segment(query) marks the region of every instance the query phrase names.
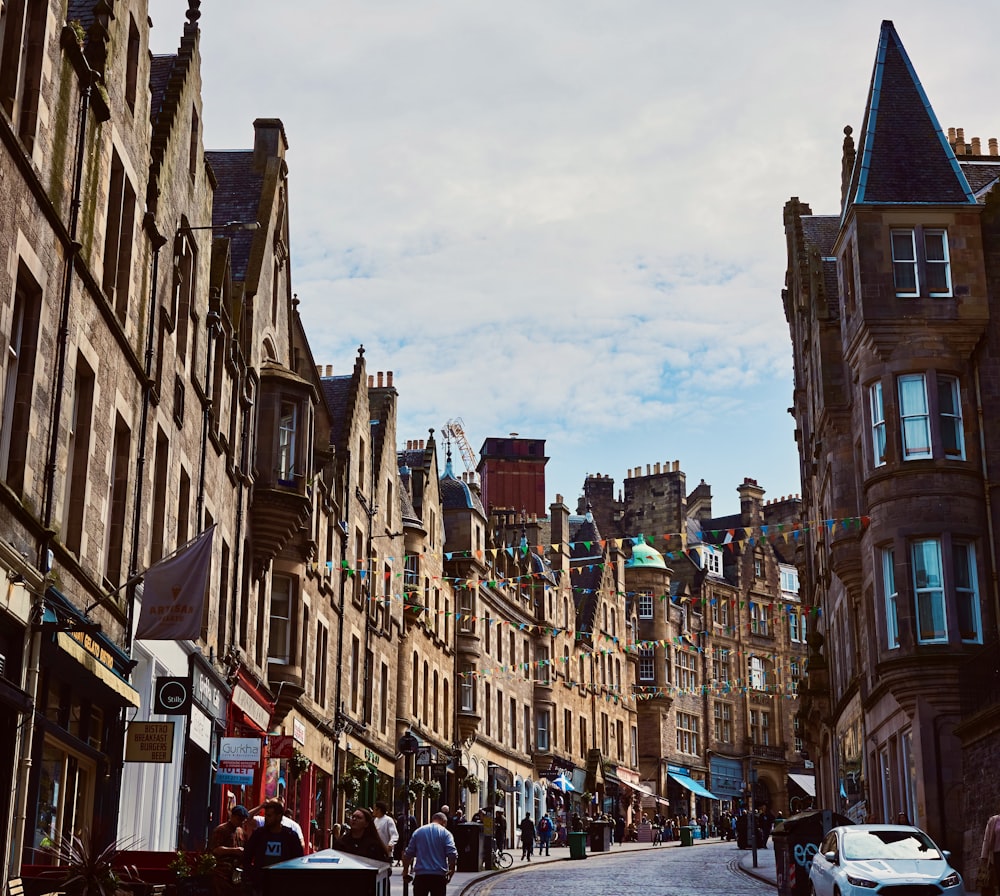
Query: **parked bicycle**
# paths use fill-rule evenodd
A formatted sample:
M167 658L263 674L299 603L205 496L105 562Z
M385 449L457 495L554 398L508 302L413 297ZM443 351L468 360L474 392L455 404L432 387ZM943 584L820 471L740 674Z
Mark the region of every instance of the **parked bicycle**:
M509 852L498 848L494 848L493 855L493 864L494 868L505 869L510 867L513 863L513 855Z

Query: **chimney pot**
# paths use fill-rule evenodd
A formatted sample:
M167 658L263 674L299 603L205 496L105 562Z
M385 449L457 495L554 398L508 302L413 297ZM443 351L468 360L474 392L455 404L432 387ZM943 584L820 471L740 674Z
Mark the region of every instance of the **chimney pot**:
M661 466L659 462L658 461L655 465L654 470L655 474L659 475L661 472Z
M326 364L326 375L328 376L332 376L333 374L333 366L332 364L328 364L327 366Z
M377 371L377 384L378 388L383 388L383 376L384 376L382 371Z
M953 147L956 142L957 137L955 127L948 127L948 138L949 142Z
M989 154L993 156L998 155L998 140L995 136L994 138L989 138L988 142L989 148Z
M981 153L981 141L979 137L973 137L971 142L972 148L972 154L978 157Z
M374 375L370 374L368 376L368 386L369 388L373 388L374 384Z
M387 386L392 388L393 384L393 371L387 371Z

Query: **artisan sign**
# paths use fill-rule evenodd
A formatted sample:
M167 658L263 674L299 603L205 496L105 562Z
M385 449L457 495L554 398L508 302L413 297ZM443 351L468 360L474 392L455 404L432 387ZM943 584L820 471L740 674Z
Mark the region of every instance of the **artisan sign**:
M126 737L125 762L162 763L172 763L174 732L174 722L133 722L128 727Z

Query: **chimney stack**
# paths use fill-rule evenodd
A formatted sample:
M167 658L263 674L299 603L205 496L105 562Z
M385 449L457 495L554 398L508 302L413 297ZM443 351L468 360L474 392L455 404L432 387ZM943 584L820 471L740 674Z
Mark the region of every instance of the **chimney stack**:
M998 139L994 137L988 139L989 151L990 156L998 156Z
M972 155L977 156L981 155L981 142L979 137L973 137L971 142L972 150Z

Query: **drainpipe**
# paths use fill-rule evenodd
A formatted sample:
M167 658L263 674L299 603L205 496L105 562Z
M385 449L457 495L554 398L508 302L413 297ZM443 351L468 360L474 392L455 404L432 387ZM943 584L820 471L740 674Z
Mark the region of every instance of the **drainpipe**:
M241 586L239 573L240 565L244 511L244 481L249 450L249 438L252 418L255 404L253 392L248 378L244 383L243 394L244 414L242 423L239 473L237 477L237 505L235 525L235 537L233 563L232 567L234 572L232 587L232 597L230 611L230 646L237 642L235 635L237 619L236 607Z
M998 584L997 554L992 509L991 492L993 487L989 475L985 437L985 428L979 367L977 363L974 368L977 422L979 434L986 522L988 535L986 542L990 551L991 582L994 610L994 627L1000 626L1000 588Z

